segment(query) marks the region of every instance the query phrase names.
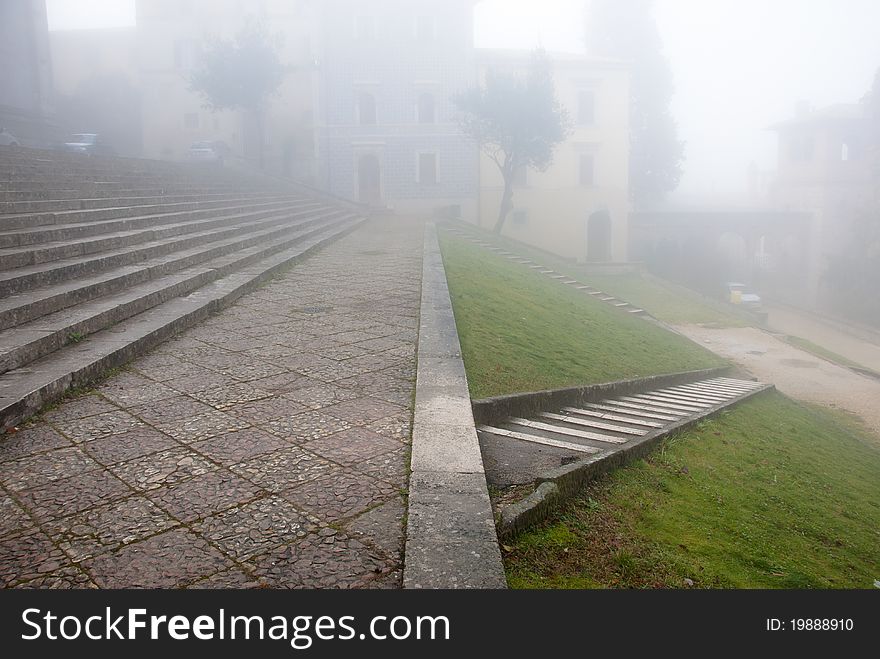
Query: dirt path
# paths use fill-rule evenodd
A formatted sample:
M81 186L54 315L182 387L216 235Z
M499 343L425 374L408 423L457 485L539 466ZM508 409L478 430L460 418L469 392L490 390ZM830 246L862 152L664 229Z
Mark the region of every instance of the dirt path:
M839 329L815 317L788 307L768 307L769 315L768 324L774 330L801 337L847 358L869 369L880 372L880 345L862 339Z
M782 392L794 398L850 411L861 417L870 428L880 434L880 381L856 373L787 344L767 333L754 328L737 328L715 329L683 324L676 329L703 346L743 367L762 381L772 383Z

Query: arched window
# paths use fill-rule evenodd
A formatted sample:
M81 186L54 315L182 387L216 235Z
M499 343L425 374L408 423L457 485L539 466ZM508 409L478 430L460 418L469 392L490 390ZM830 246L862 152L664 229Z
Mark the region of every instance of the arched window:
M436 119L435 97L432 93L424 92L419 94L418 98L417 109L418 122L422 124L430 124L435 123Z
M377 122L376 101L375 96L371 93L362 91L357 94L358 123L362 125L375 125Z

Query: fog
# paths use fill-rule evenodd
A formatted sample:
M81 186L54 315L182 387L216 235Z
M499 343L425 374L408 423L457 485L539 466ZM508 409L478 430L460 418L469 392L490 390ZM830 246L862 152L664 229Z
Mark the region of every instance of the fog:
M655 15L676 82L672 109L686 147L685 173L672 199L690 203L739 200L748 188L748 167L754 162L761 171L776 169L776 137L766 128L793 113L797 102L806 101L816 107L859 100L865 94L880 61L880 44L876 26L880 24L880 4L874 0L655 0ZM584 2L580 0L484 0L475 9L475 43L484 48L530 48L538 46L562 52L584 52ZM95 0L85 3L62 0L47 0L50 30L129 26L135 24L134 0Z
M792 128L792 119L858 112L880 64L880 4L872 0L630 0L627 18L600 18L604 0L490 0L442 3L383 0L367 12L363 3L340 0L321 2L216 2L212 14L199 15L206 3L45 0L55 68L55 106L63 125L98 123L121 154L173 160L187 157L189 143L221 139L231 159L371 204L463 219L579 262L646 263L650 270L723 298L722 282L741 281L748 293L830 311L842 299L864 318L861 288L846 283L873 269L865 215L871 188L867 173L866 125L836 116L834 128ZM552 160L519 162L520 181L493 167L478 136L468 135L469 147L441 131L407 144L405 155L386 150L385 141L402 139L398 128L412 122L456 124L456 100L465 86L499 70L522 74L534 49L547 51L556 97L572 123L569 135L551 147ZM231 38L250 16L264 24L264 41L280 35L280 85L264 105L220 107L190 89L192 76L212 35ZM641 64L598 47L594 24L614 33L614 20L629 21L638 37L627 47L651 52ZM846 187L827 179L802 186L806 171L791 154L805 148L816 163L845 162ZM420 38L441 47L423 65L407 56L418 51ZM387 51L376 35L383 30L409 46ZM647 115L639 114L636 88L653 95ZM457 149L483 147L484 160L462 158ZM642 135L634 125L659 121ZM362 54L384 63L373 71ZM429 28L418 21L432 12ZM345 151L341 160L321 156Z

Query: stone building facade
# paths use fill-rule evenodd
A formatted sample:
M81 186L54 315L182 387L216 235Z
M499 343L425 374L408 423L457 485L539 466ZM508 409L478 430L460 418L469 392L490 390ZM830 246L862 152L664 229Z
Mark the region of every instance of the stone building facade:
M376 4L350 0L323 1L322 41L319 47L319 85L317 96L316 129L320 185L335 195L397 210L429 215L439 214L475 218L478 192L478 157L476 147L460 133L454 120L453 96L475 82L473 54L473 3L469 0L390 0Z
M57 132L50 123L52 112L52 68L45 0L4 0L0 5L0 126L8 128L24 145L41 146L57 137Z

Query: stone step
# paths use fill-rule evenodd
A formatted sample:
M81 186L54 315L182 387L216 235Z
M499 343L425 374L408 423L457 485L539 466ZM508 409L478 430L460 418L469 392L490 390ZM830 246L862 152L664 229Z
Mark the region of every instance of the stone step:
M255 242L255 236L246 234L241 238L228 239L202 245L165 256L147 260L133 265L111 269L94 276L67 280L0 300L0 331L102 296L115 293L125 288L187 268L201 264L206 261L246 247ZM302 211L283 216L292 221L310 212L318 217L331 217L342 210L337 208L323 208L323 210Z
M172 213L202 210L220 209L232 206L239 206L280 201L302 199L301 195L288 195L268 195L257 197L247 197L224 200L189 202L130 207L125 206L112 208L64 211L53 213L10 215L0 217L0 246L11 246L25 243L15 241L14 236L28 229L39 230L43 227L51 227L74 224L82 224L129 218L150 218L146 221L152 221L159 216L166 216Z
M183 195L172 194L166 195L129 197L114 196L94 198L77 198L61 200L24 201L0 203L0 222L4 215L39 214L71 210L94 210L110 208L149 206L164 204L189 203L220 201L225 201L233 196L227 193L199 193ZM261 193L250 193L242 197L258 198Z
M212 213L208 219L199 219L168 224L153 222L147 224L146 228L117 231L104 231L97 234L97 229L107 227L95 227L96 236L82 235L72 237L63 235L68 231L61 230L57 232L63 236L57 240L44 240L22 247L0 248L0 270L24 267L62 259L76 257L172 236L179 235L261 218L277 212L282 209L290 212L313 209L314 205L288 204L278 204L255 212L230 214L223 212Z
M278 252L247 267L220 278L184 297L177 297L115 325L112 330L102 330L80 342L69 345L20 369L7 372L0 379L0 429L6 429L22 421L45 405L58 399L71 387L82 386L98 378L109 369L120 366L182 330L199 322L286 267L359 225L362 219L355 217L341 225L335 225L288 249Z
M6 296L57 283L66 279L84 277L114 268L135 264L145 260L168 255L210 242L247 234L253 229L246 224L240 227L224 227L152 241L134 246L68 259L62 259L46 264L41 264L0 272L0 295Z
M33 189L24 189L19 185L6 189L0 186L0 201L44 201L78 199L94 199L114 197L160 197L187 195L223 195L248 194L259 195L261 192L246 188L234 189L229 186L179 185L164 187L149 187L120 184L98 185L92 183L75 187L47 187L43 184L35 185Z
M348 214L340 212L332 217L317 216L285 224L285 231L246 249L242 249L206 262L198 266L127 288L121 292L76 305L73 309L60 311L0 333L0 374L23 366L86 336L90 335L176 297L188 294L212 281L293 246L312 236L351 218Z
M298 206L306 207L318 204L313 200L305 200L299 196L249 202L245 200L231 200L224 206L209 204L207 208L145 215L138 215L73 223L41 225L31 228L22 228L0 231L0 248L22 247L53 242L75 240L114 232L135 230L159 225L183 223L208 218L245 214L252 211L268 210Z

